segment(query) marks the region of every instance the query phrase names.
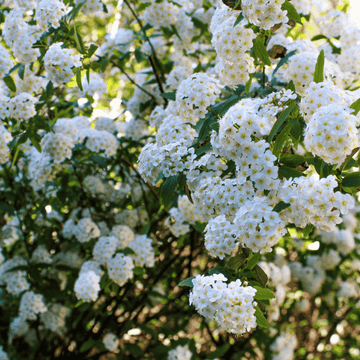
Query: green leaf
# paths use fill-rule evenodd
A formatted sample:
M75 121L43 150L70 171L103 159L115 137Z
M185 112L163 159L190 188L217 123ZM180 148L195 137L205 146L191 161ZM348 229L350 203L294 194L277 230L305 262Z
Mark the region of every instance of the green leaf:
M324 67L325 61L324 50L321 50L321 51L317 59L317 62L315 67L314 76L314 81L315 83L319 83L324 81Z
M250 257L246 266L246 269L252 270L257 264L260 259L260 253L255 253L251 258Z
M351 104L350 108L356 110L351 114L356 116L359 113L360 109L360 97L359 99L355 101L355 102Z
M151 2L143 2L137 7L136 11L137 9L137 12L140 12L144 10L149 6L151 5Z
M78 34L75 23L74 24L74 38L77 46L76 47L78 51L82 54L85 54L86 52L86 51L83 40L82 39L81 35Z
M13 215L15 213L15 209L11 206L3 202L1 203L0 204L0 210L1 210L11 215Z
M206 359L215 359L221 357L226 354L226 353L229 349L231 345L228 343L225 344L219 347L214 351L211 353L207 355L206 354Z
M128 247L125 248L120 251L125 255L134 255L136 254L134 250Z
M76 81L78 86L81 91L83 91L83 89L81 79L81 69L79 68L77 68L76 75Z
M144 354L143 350L139 346L135 344L127 343L125 349L130 351L130 354L133 356L138 358L143 356Z
M191 21L192 21L195 27L205 32L206 30L207 32L208 26L207 24L203 22L199 19L195 17L191 17Z
M289 106L282 112L277 120L273 126L268 137L267 141L270 142L271 142L275 135L279 130L282 125L286 120L289 115L293 109L295 107L296 103L295 101L291 101L289 104Z
M342 186L347 187L360 187L360 172L354 172L345 176L342 181Z
M283 210L291 206L291 204L287 203L283 202L285 201L280 201L273 209L272 211L279 213Z
M176 190L178 183L178 177L176 176L171 176L167 178L166 179L162 185L160 195L163 204L165 208L169 207L175 195Z
M217 274L223 274L228 280L232 280L233 277L231 273L225 268L220 266L216 266L216 267L211 269L209 272L210 275Z
M47 83L45 90L46 94L48 98L52 96L51 95L53 94L53 84L51 80Z
M286 56L279 61L276 67L273 72L272 76L274 76L278 70L279 70L281 66L283 66L289 59L291 57L295 54L297 50L292 50L294 51L289 52Z
M281 166L278 171L279 178L280 177L285 177L286 179L299 177L304 175L303 174L300 170L299 170L286 166Z
M268 277L267 275L262 268L258 265L256 265L253 270L253 271L255 274L255 278L262 286L266 286L267 280L268 282Z
M275 298L275 295L268 289L263 288L258 286L254 286L254 287L257 291L254 298L256 300L267 300Z
M205 223L195 222L197 223L193 225L194 229L199 232L202 233L204 230L207 224Z
M182 281L177 285L179 286L183 286L192 287L194 286L192 280L196 277L190 277Z
M98 155L92 155L94 156L90 156L89 159L98 165L102 168L107 168L107 159L105 157Z
M29 137L29 138L33 146L41 153L42 149L41 151L41 147L39 141L34 137L36 136L33 136Z
M15 83L13 79L10 75L7 75L7 76L3 78L3 80L7 86L12 92L16 92L16 87Z
M280 164L281 163L285 165L288 166L295 168L300 164L303 164L306 160L306 158L304 156L296 154L281 154L280 160Z
M142 235L143 234L147 235L151 227L151 222L148 222L144 227L142 231Z
M311 233L315 228L312 224L308 224L303 230L303 234L304 238L308 238Z
M166 99L174 101L176 100L176 92L174 91L175 92L161 93L160 92L160 96Z
M263 36L259 36L253 40L254 47L253 48L255 57L260 59L265 65L271 66L271 63L269 55L266 49L264 37Z
M246 83L246 85L245 90L247 95L249 94L251 87L253 76L253 74L250 74L250 78L249 79Z
M229 267L231 269L235 270L241 267L244 263L246 259L246 258L243 254L239 254L235 256L229 259L229 260L227 263L227 267Z
M90 58L96 51L98 48L98 46L93 44L91 44L88 50L87 56Z
M242 11L237 18L234 24L234 27L240 23L244 18L244 14L243 16Z
M91 339L88 340L84 343L82 345L79 351L80 353L83 352L84 352L95 346L96 342L95 340Z
M18 71L18 74L21 80L25 80L24 79L25 65L23 64L21 64Z
M145 58L146 60L146 56L140 49L136 48L134 54L135 54L135 58L138 63L141 63Z
M325 40L329 39L325 36L326 35L321 34L317 35L311 38L311 41L315 41L325 39Z
M283 149L286 142L290 139L289 136L290 131L294 124L291 122L289 122L277 137L274 144L273 151L274 155L277 157L279 157Z
M270 325L268 321L265 317L262 312L258 306L256 306L255 309L256 309L254 314L256 318L257 325L261 327L266 329L270 327Z
M301 23L301 18L294 6L288 0L284 0L286 1L282 4L281 9L287 11L287 14L288 18L296 22Z
M296 91L295 86L293 82L293 80L291 80L285 88L286 90L290 90L295 93Z

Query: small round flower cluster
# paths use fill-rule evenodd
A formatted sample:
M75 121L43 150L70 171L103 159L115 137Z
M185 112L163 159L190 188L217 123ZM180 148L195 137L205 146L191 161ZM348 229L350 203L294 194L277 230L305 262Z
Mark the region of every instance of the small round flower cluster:
M97 241L93 249L93 256L94 258L99 264L106 265L110 260L113 256L118 247L118 240L116 237L112 236L107 237L103 236L97 240Z
M239 245L235 238L233 229L233 225L226 219L225 215L220 215L213 219L210 219L205 229L205 246L211 256L223 259L227 253L227 255L234 255L236 252Z
M10 117L11 117L17 120L23 120L27 123L30 118L36 115L35 105L38 101L38 99L28 93L21 93L10 99L9 105Z
M91 72L89 78L90 82L89 83L86 76L85 76L82 82L83 91L79 91L79 96L85 97L86 95L89 96L94 97L96 101L97 100L103 95L107 93L108 89L106 84L101 75L97 73L95 73Z
M271 252L274 245L277 244L279 238L283 236L286 232L285 225L287 224L282 220L277 212L272 211L272 207L268 205L266 197L254 197L251 201L247 201L238 211L233 221L235 226L234 231L235 236L240 239L243 244L254 252L259 252L262 254L266 252Z
M287 331L285 332L281 332L279 336L276 339L270 346L270 350L272 351L272 355L271 359L274 360L292 360L294 359L294 355L295 349L297 345L297 339L295 334L291 334Z
M100 276L93 271L88 271L86 272L80 273L78 278L75 283L74 287L75 293L77 298L85 302L89 302L94 301L98 298L98 293L100 290Z
M84 218L80 220L79 221L73 231L73 233L77 239L78 241L82 243L87 242L94 238L96 238L100 236L100 231L96 224L90 219L92 218Z
M344 255L348 255L351 251L355 249L356 245L353 233L350 229L340 229L336 226L332 231L328 232L320 231L319 233L321 237L321 242L327 244L335 244L337 248L337 251Z
M188 122L193 125L195 125L197 121L205 116L207 107L215 103L217 97L220 93L222 87L217 80L204 73L197 73L190 76L185 80L180 83L176 93L176 106L179 113L184 122Z
M48 310L43 300L43 295L39 294L36 294L32 291L26 291L22 296L20 303L19 312L19 316L29 320L36 320L36 315L44 312Z
M311 0L292 0L291 3L295 8L299 14L308 15L310 14L311 6Z
M115 136L107 131L90 129L88 130L82 130L81 136L86 139L85 146L91 150L91 151L98 152L103 150L106 156L111 156L115 155L117 150L119 146L118 142Z
M117 125L112 118L104 117L100 117L96 119L96 123L95 124L96 130L102 131L106 131L112 134L116 131L118 131Z
M75 5L80 5L78 4L83 3L83 5L81 9L81 12L85 15L92 14L90 13L95 13L99 12L103 10L103 5L101 1L102 0L75 0Z
M286 24L289 20L287 16L287 12L281 9L281 7L286 0L242 0L241 5L242 10L244 14L249 20L250 22L259 27L266 30L270 30L273 26L277 24L282 23Z
M17 91L21 93L22 92L32 94L30 93L35 93L40 92L41 88L46 86L48 80L40 76L37 76L34 68L32 72L29 67L26 67L24 71L24 76L22 80L17 73L15 81L16 85Z
M320 30L322 34L329 38L339 36L341 32L348 23L348 17L345 12L339 10L333 9L326 13L326 15L319 17L320 21L319 22Z
M243 283L238 279L228 284L225 276L221 274L215 274L210 276L198 275L192 281L194 286L190 294L189 303L195 305L197 311L203 316L217 323L220 327L228 332L240 335L256 327L255 308L257 304L254 300L256 289Z
M194 225L198 222L203 222L204 218L200 210L197 206L191 203L186 195L178 196L178 208L171 208L169 212L170 216L165 220L165 224L170 230L174 236L178 237L189 232L190 228L189 224Z
M18 316L14 318L10 324L9 333L9 344L12 344L13 338L16 337L25 335L29 330L29 325L24 317ZM41 313L40 316L42 315Z
M75 143L73 139L61 133L53 133L51 132L46 134L42 139L40 144L43 151L48 154L56 163L61 163L67 159L70 159L72 155L72 148L74 147Z
M113 351L117 349L119 340L116 335L112 333L109 333L105 335L103 339L103 343L106 349L110 351Z
M155 254L151 244L152 240L145 235L137 235L135 239L128 244L128 247L133 250L135 254L131 256L136 266L144 267L145 266L149 267L153 267L155 263Z
M145 23L149 23L156 27L170 27L171 25L175 25L179 11L179 8L175 5L166 1L160 3L152 2L151 6L147 7L144 13L144 17Z
M64 49L61 47L63 43L59 42L51 45L48 49L44 57L44 62L45 68L47 75L54 83L59 85L68 83L74 75L72 69L74 67L81 67L80 55L73 55L73 50L68 49Z
M6 15L2 34L9 48L11 48L14 56L19 62L27 64L35 62L40 55L40 52L38 48L33 48L33 44L40 38L41 32L37 25L29 25L24 19L25 12L23 8L18 7L13 9Z
M220 60L216 66L216 70L220 75L225 84L229 86L236 86L239 84L245 84L249 79L249 73L255 72L254 62L249 53L253 45L253 39L257 38L252 29L244 27L248 22L244 19L234 27L234 24L238 16L238 12L232 10L223 5L217 8L211 21L210 30L213 34L212 43Z
M0 360L9 360L9 358L7 354L3 349L3 346L0 346Z
M311 52L306 51L296 54L289 59L288 65L285 71L285 77L288 82L293 81L295 86L296 92L301 95L305 95L305 92L309 85L313 80L315 68L317 62L318 54L315 52ZM325 59L324 73L324 77L328 78L332 81L332 76L333 70L329 61Z
M122 249L126 248L129 244L131 242L135 239L135 237L134 233L129 226L125 225L115 225L112 229L110 235L116 238L118 243L117 242L118 249Z
M49 329L50 331L58 333L59 335L63 335L65 330L66 322L65 324L66 317L70 315L71 311L70 309L66 307L56 303L51 306L51 308L47 311L40 314L40 319L46 329Z
M108 263L108 270L109 278L111 279L120 286L123 286L128 280L133 278L133 272L134 264L132 258L121 253L117 253Z
M330 82L321 82L319 83L311 82L305 91L302 97L299 105L301 113L303 116L306 122L309 122L311 118L315 113L316 111L325 106L332 105L349 105L349 106L353 103L353 99L349 96L341 89Z
M177 347L169 351L168 355L167 360L191 360L193 353L189 350L187 345L185 346L178 345Z
M66 13L66 7L64 3L58 0L41 0L37 5L35 12L36 12L35 19L38 25L43 31L47 31L49 27L48 24L54 28L58 28L60 25L59 21Z
M34 251L32 254L31 258L31 262L33 262L43 264L51 264L52 262L52 260L50 252L46 249L45 245L39 245Z
M157 144L148 144L144 146L138 159L139 165L138 169L143 178L147 181L155 185L157 179L161 172L167 177L177 174L188 169L192 166L193 161L196 157L194 147L188 148L180 144L180 142L176 142L158 148Z
M7 145L12 139L12 137L10 133L5 127L5 126L0 123L0 164L4 163L8 160L10 152L9 153L9 149Z
M280 267L271 262L268 263L261 260L258 264L265 272L269 279L270 285L276 288L275 297L276 298L270 299L270 304L268 321L275 321L279 320L280 316L280 308L285 301L288 290L286 286L291 280L291 271L289 265L285 264Z
M4 46L0 44L0 78L6 77L5 76L13 66L13 63L11 59L10 54Z
M302 177L286 180L280 188L277 195L279 199L292 205L280 213L281 217L303 229L309 223L320 229L328 231L336 229L336 224L341 223L340 212L345 215L348 211L354 207L354 199L351 195L333 191L339 185L333 175L329 175L327 178L323 178L319 180L313 177Z
M0 280L6 283L6 290L11 294L16 296L25 290L27 290L31 287L27 280L27 271L23 270L19 270L11 271L10 270L19 266L27 266L27 261L19 256L14 256L13 258L6 261L0 265Z
M305 131L304 145L307 150L320 157L328 163L340 165L352 151L355 148L359 146L359 134L357 128L359 122L357 118L349 112L352 109L335 104L332 104L321 108L315 112L311 118Z

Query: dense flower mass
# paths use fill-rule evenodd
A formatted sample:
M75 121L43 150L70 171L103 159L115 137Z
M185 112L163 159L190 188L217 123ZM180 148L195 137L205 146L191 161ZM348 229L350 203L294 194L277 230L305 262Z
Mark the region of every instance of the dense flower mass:
M131 359L273 359L357 358L360 315L360 207L358 193L360 186L360 27L351 21L355 9L345 0L131 0L4 0L0 2L0 199L0 360L81 359L97 357Z

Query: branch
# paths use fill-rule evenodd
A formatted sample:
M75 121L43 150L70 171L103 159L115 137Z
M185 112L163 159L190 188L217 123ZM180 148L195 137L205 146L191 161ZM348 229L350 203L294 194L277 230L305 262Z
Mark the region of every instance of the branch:
M164 89L155 63L154 58L159 62L156 53L155 49L146 33L141 21L137 15L134 11L130 4L127 0L124 0L129 9L139 25L143 33L146 40L149 44L151 48L153 54L148 56L148 59L152 68L157 82L161 93L164 93ZM165 108L167 105L169 100L165 99L164 98L165 104ZM160 68L163 81L164 81L164 75L162 72L162 68L161 70Z
M155 100L155 98L153 94L152 94L144 88L136 83L126 72L120 65L111 60L107 59L104 57L97 55L98 58L107 60L113 65L119 69L128 79L128 80L138 88L149 96L154 100Z

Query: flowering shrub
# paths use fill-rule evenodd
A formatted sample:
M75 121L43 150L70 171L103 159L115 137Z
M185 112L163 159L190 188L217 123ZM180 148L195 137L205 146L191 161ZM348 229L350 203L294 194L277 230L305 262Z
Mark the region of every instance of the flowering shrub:
M360 67L359 55L360 29L349 21L348 1L290 0L119 1L105 0L4 0L0 2L0 189L0 298L1 320L0 359L291 359L359 359L360 287L359 189Z

